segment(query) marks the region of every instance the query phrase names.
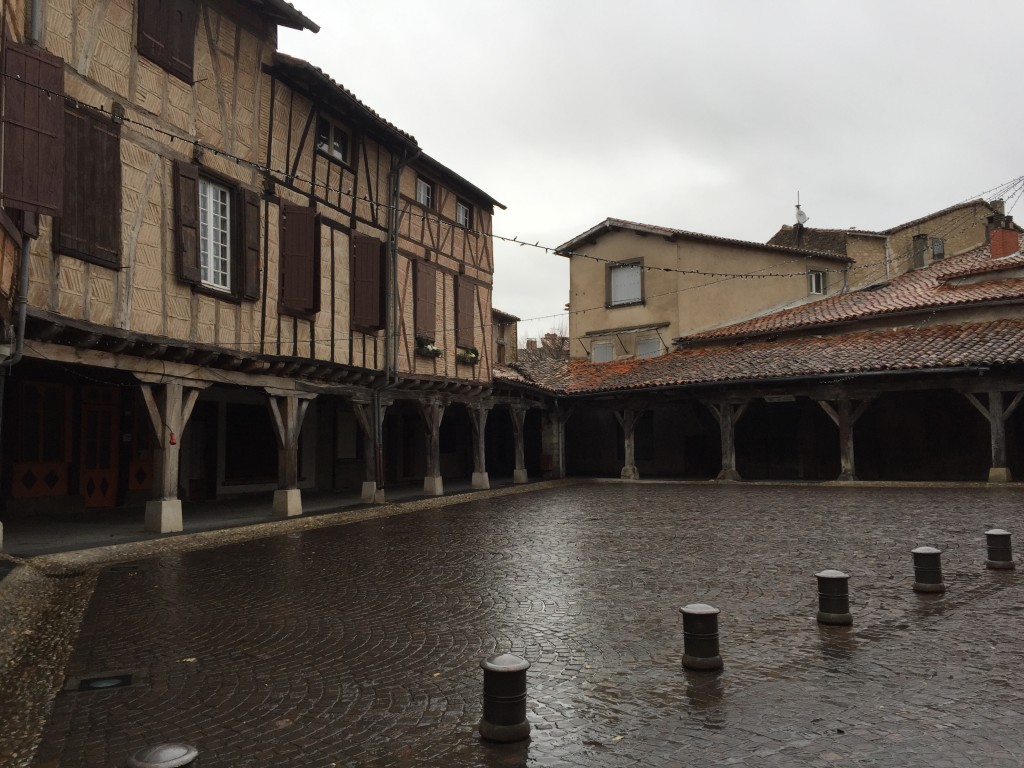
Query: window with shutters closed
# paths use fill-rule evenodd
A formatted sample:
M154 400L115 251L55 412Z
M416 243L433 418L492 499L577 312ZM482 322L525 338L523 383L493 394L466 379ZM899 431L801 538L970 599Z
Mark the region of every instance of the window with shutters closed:
M120 126L104 115L84 107L65 109L65 135L63 209L62 216L54 220L54 248L57 252L113 268L121 267L121 189Z
M457 279L456 286L457 315L456 320L456 342L459 347L468 348L473 348L475 343L474 324L475 286L468 278L460 275Z
M175 255L179 279L202 290L239 299L256 299L260 296L259 233L260 212L258 194L251 190L241 189L226 179L207 172L195 164L178 161L174 168L175 214Z
M417 337L435 341L436 337L436 268L433 264L423 261L416 261L415 266L414 280L415 284L415 333Z
M374 237L353 232L351 238L351 321L353 329L363 332L373 332L383 327L384 311L384 243Z
M191 84L194 80L193 75L196 23L196 0L138 0L137 35L137 48L139 53L179 79Z
M5 207L32 213L59 216L63 205L64 103L64 64L61 58L41 49L7 40L4 46L3 111L3 175L2 198Z
M282 311L302 315L314 314L320 310L320 218L314 209L284 203L281 210L280 301Z

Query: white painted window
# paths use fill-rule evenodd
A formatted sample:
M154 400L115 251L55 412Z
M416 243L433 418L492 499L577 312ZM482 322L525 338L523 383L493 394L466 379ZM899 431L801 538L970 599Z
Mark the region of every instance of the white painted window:
M614 342L609 341L605 342L594 342L592 346L591 355L592 362L608 362L614 359Z
M230 253L231 191L226 187L204 178L199 178L200 260L201 280L204 285L221 290L231 290Z
M646 358L659 356L662 352L662 346L659 338L649 338L639 340L637 344L636 358Z
M472 227L472 207L467 203L458 199L456 207L456 220L458 225L468 229Z
M417 202L429 208L434 207L434 187L433 183L421 177L417 177L416 192L416 198Z
M610 291L610 305L613 306L638 302L642 300L642 266L636 262L628 265L614 266L609 268Z
M342 162L347 162L348 148L348 135L346 131L326 118L319 116L317 126L317 139L316 146L318 150Z
M825 271L812 270L808 272L809 294L816 295L824 295L826 291Z

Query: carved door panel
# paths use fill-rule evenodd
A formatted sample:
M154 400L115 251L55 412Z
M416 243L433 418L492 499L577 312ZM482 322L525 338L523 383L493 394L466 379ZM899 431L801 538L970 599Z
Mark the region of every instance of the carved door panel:
M116 505L118 492L118 466L119 416L116 390L95 388L86 391L81 414L81 439L79 492L85 498L85 507L107 507Z

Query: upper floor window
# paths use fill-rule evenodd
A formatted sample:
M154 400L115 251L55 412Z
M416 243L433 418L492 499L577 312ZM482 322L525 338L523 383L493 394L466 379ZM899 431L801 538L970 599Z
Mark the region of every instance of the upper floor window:
M609 306L616 306L643 302L643 269L640 260L627 263L613 263L608 265L608 288L607 293Z
M171 74L189 83L193 83L193 71L196 23L196 0L139 0L137 24L137 48L139 53L152 61Z
M808 286L809 294L814 295L823 295L826 291L826 272L819 270L812 270L808 272Z
M932 238L932 252L933 260L940 260L944 258L944 239L940 238Z
M348 132L327 118L318 116L316 146L317 150L343 163L348 163L349 143Z
M179 278L198 287L236 298L254 299L259 296L260 280L259 236L260 226L259 196L253 191L241 189L220 178L202 173L197 165L178 161L175 165L175 212L176 234L175 252Z
M662 346L659 338L642 339L637 341L636 358L646 358L659 356L662 352Z
M591 362L608 362L614 360L614 342L610 341L593 342L591 352Z
M469 229L473 224L473 210L470 204L458 198L456 205L456 221L459 226Z
M418 175L416 183L416 201L427 208L433 208L435 204L435 188L434 183Z

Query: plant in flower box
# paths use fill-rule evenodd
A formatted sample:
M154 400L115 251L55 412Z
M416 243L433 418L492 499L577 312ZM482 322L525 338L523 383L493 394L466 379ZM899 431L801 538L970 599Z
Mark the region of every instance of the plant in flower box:
M443 349L436 346L433 340L425 337L417 336L415 340L416 342L416 354L419 356L434 358L440 357L443 353Z
M479 361L479 351L474 347L470 347L466 348L459 348L456 354L456 361L460 363L471 365L476 365Z

